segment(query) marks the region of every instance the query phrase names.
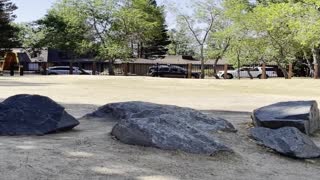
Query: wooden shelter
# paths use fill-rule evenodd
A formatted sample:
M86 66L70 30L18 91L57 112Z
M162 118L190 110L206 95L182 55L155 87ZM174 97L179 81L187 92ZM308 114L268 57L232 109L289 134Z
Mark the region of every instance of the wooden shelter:
M4 59L0 60L0 73L3 73L3 71L14 69L12 70L19 70L19 60L17 54L12 52L7 52L4 57Z

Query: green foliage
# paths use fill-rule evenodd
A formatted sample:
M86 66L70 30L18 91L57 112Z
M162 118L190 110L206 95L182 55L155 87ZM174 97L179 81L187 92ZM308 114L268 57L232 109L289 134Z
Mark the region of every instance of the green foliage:
M185 28L179 28L178 30L174 29L170 30L169 33L170 40L171 42L169 46L169 54L172 55L186 55L191 56L195 55L193 44L193 43L187 33Z
M130 58L131 57L131 53L130 49L127 45L115 40L116 41L108 41L107 46L100 46L99 52L99 56L100 54L101 58L108 57L108 58L113 60L118 59L126 60Z
M41 31L44 35L40 42L44 46L51 48L59 49L73 53L74 56L77 56L81 54L86 52L87 48L90 47L90 35L88 31L90 27L87 25L86 20L82 14L77 11L74 7L76 1L70 0L63 0L52 8L45 17L37 22Z
M34 23L19 23L15 24L12 24L19 29L18 38L24 48L41 48L43 44L39 43L44 39L44 32L40 30L38 26Z
M138 47L139 56L143 56L146 58L153 56L162 56L166 54L168 50L166 46L170 44L165 23L165 19L163 9L163 7L158 7L155 1L145 0L129 0L125 3L126 5L121 7L119 11L115 14L117 19L114 25L114 30L122 33L125 38L129 40L132 45L139 44L140 50Z
M168 38L164 24L165 20L163 14L163 7L157 7L155 2L147 0L61 0L50 10L45 18L39 21L39 25L41 26L45 33L44 43L50 47L72 51L77 54L84 53L88 50L97 54L100 59L128 58L128 54L132 54L134 50L132 46L144 43L146 46L144 53L150 55L154 55L155 51L163 55L168 50L164 47L170 43L166 42ZM150 48L148 50L148 44ZM121 47L121 50L117 49Z
M25 46L35 47L45 46L70 51L77 55L88 53L94 54L100 59L104 60L109 59L111 64L116 59L127 59L134 56L143 57L162 56L166 54L169 47L169 54L190 55L199 56L203 65L205 60L212 59L218 60L227 57L231 63L237 66L239 60L241 65L259 64L263 62L270 63L276 63L286 75L286 66L297 61L301 62L301 58L308 61L308 67L311 67L310 59L314 58L314 63L320 63L320 0L259 0L255 1L249 0L192 0L192 8L188 11L179 11L180 7L174 8L173 12L177 14L178 25L175 29L168 32L165 22L164 7L158 6L155 0L61 0L57 2L44 18L39 21L37 25L31 24L19 24L12 27L11 22L14 17L11 12L17 8L6 0L0 0L0 23L4 29L0 31L0 38L9 37L0 41L0 46L2 42L9 46L16 40L15 36L16 30L20 29L19 38Z
M287 74L285 67L290 63L297 61L297 55L304 46L310 46L306 44L311 44L311 41L317 40L315 33L317 28L315 28L316 24L313 18L318 19L316 10L311 11L304 2L298 1L259 1L254 5L250 4L249 1L245 1L241 4L234 6L235 2L234 0L225 0L225 6L227 15L233 23L233 28L237 29L233 34L232 47L230 52L228 52L228 58L236 65L238 60L243 64L258 64L264 62L272 62L277 64L282 70L285 75ZM311 18L311 21L305 21ZM314 26L309 23L313 22ZM310 30L314 28L314 32ZM311 33L307 33L307 31L311 31Z
M0 0L0 48L11 48L20 46L20 43L17 36L18 36L19 29L13 25L12 24L11 22L15 19L16 16L13 13L17 8L13 3L8 0Z
M206 49L207 53L207 59L213 59L215 60L215 64L217 64L219 60L223 58L228 50L229 50L232 37L234 30L232 26L231 27L231 23L224 13L223 9L216 9L216 17L214 22L214 26L211 31L209 35L208 41L208 45Z

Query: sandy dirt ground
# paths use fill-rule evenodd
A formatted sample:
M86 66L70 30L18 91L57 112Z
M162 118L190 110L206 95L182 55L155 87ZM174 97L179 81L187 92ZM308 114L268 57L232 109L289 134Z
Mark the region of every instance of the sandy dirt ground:
M0 137L0 179L8 180L15 179L33 180L52 179L70 180L123 179L146 180L173 179L288 179L319 179L320 160L296 160L284 157L258 145L248 137L248 130L251 122L250 115L253 109L276 102L288 100L307 100L314 99L320 102L320 80L302 79L284 80L280 79L258 80L198 80L176 79L164 79L141 77L59 76L26 76L22 77L0 77L0 102L11 95L22 94L38 94L47 96L64 105L69 113L78 118L93 111L101 105L113 102L140 101L175 105L194 108L218 117L222 117L233 123L239 131L237 135L230 137L229 142L235 153L231 155L221 154L211 157L174 151L166 151L157 149L126 145L119 142L109 135L115 123L84 119L80 119L81 124L72 131L68 132L38 137ZM320 146L320 133L311 138Z

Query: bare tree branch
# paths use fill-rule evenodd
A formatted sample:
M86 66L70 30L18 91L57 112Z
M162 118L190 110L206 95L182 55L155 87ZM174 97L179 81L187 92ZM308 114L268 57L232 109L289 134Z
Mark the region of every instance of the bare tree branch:
M210 18L211 16L210 23L210 24L207 30L206 31L205 35L202 41L202 44L204 44L207 38L207 37L213 26L214 21L216 17L216 14L214 17L213 14L214 13L210 12Z
M199 45L203 45L202 44L196 33L192 27L191 24L188 19L185 15L182 15L182 16L185 20L187 24L189 29L193 34L195 38L199 44Z

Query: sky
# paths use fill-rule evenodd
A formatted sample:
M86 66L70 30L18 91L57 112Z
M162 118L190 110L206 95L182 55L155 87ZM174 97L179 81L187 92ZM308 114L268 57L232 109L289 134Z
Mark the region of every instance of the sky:
M18 6L18 9L14 12L17 16L16 20L14 21L19 23L22 22L29 22L37 20L43 17L53 4L57 0L10 0ZM173 2L177 4L185 3L187 1L185 0L157 0L159 4L164 4L162 3L168 2L172 3ZM170 14L168 14L167 19L167 20L170 24L171 17L170 19Z
M56 0L10 0L18 6L18 9L14 12L17 16L15 22L27 22L34 21L39 19L45 15L47 11Z

